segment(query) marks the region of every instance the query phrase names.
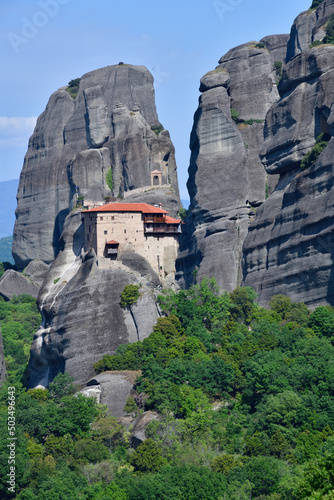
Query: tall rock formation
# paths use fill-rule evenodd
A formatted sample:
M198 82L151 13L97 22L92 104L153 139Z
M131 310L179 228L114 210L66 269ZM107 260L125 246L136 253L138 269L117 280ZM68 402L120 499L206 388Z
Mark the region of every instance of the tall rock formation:
M35 336L31 350L29 387L46 386L58 372L67 371L79 384L83 384L94 375L93 364L105 354L113 354L119 345L143 339L150 334L159 315L154 290L160 289L161 283L147 261L135 253L119 255L119 259L111 263L109 259L97 258L93 251L84 252L83 220L76 206L83 197L86 204L105 202L106 197L116 201L161 203L174 217L180 207L174 149L168 131L164 130L157 117L154 99L153 78L145 67L120 64L88 73L52 95L44 112L38 119L34 133L30 140L19 183L17 217L14 232L13 253L17 266L21 269L35 259L51 264L38 295L38 304L44 321ZM127 284L137 284L140 288L140 299L130 310L121 309L119 296ZM154 169L162 173L160 185L151 185L151 173Z
M51 96L46 109L38 119L35 130L30 140L19 183L13 246L13 256L18 267L22 270L31 260L38 259L50 264L59 252L59 238L62 232L65 219L75 204L79 195L90 201L104 201L105 196L122 198L129 191L151 185L150 172L158 168L162 173L163 185L169 186L168 195L162 192L164 206L168 209L170 199L172 209L178 208L179 200L174 148L171 142L168 131L164 130L158 119L154 98L153 77L145 67L119 64L87 73L81 78L77 95L69 93L70 87L62 87ZM111 167L113 182L112 190L107 186L106 175ZM157 191L156 202L160 202L161 192Z
M333 279L333 150L334 48L324 37L334 14L334 0L323 0L318 6L299 15L293 24L290 35L279 35L266 37L256 44L252 42L233 49L219 61L219 67L202 78L200 104L195 116L191 140L191 157L188 183L191 201L179 264L180 283L190 284L193 270L198 266L197 281L204 276L214 276L223 289L231 290L241 283L256 288L261 305L267 305L272 294L283 293L298 301L304 301L311 307L321 304L334 304ZM305 169L301 169L302 159L311 151L320 135L328 144L317 159ZM263 124L256 122L265 119Z
M184 237L178 264L181 283L188 286L193 278L193 272L198 266L197 281L206 276L215 277L220 286L230 292L241 282L240 268L242 245L247 233L249 224L257 207L265 201L266 192L271 187L266 184L266 174L259 157L259 150L262 144L264 119L268 110L279 98L277 87L277 70L283 63L288 35L267 36L259 42L250 42L233 49L220 59L216 69L206 74L201 80L199 106L195 114L190 143L191 153L188 186L191 202L184 230ZM271 182L273 188L276 179Z
M268 174L280 174L280 180L276 190L261 207L244 243L244 284L254 287L258 293L261 304L266 305L273 294L282 293L288 295L295 301L303 301L312 307L321 304L334 304L333 257L334 229L333 208L334 202L333 179L333 158L334 144L332 138L314 164L306 169L300 169L301 161L314 146L318 136L323 133L326 140L333 136L334 66L334 46L329 44L310 47L310 42L325 36L325 25L334 11L334 1L325 0L309 15L301 14L294 23L288 45L288 61L279 87L281 98L268 112L264 132L264 142L261 155Z

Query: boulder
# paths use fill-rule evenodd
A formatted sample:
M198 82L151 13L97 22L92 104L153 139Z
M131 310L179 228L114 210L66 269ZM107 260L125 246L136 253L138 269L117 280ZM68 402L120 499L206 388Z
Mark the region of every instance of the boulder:
M42 286L44 280L47 273L49 269L49 265L40 260L32 260L24 270L24 275L34 281L38 286Z
M0 295L6 300L10 300L13 296L17 296L23 294L30 295L37 298L39 291L40 287L34 282L23 274L13 270L7 270L3 275L0 280Z
M123 417L127 414L124 411L124 407L127 401L128 397L137 394L133 387L136 379L142 372L130 371L112 371L102 373L96 376L87 383L87 386L81 392L86 395L95 397L99 396L99 403L106 405L108 408L109 413L116 417Z
M161 420L161 416L156 412L150 411L146 411L136 418L133 424L132 432L131 445L135 448L140 444L147 439L145 434L148 424L154 420Z
M149 263L145 258L138 254L131 252L123 252L117 257L121 262L130 269L139 273L141 277L145 279L150 286L155 287L160 286L160 281L158 276L152 268Z

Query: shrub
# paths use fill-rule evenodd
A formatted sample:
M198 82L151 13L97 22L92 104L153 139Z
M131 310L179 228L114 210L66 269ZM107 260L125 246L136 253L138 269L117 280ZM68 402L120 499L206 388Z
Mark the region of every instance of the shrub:
M132 396L128 396L126 403L124 407L123 411L130 415L133 414L137 415L138 411L138 408L134 398Z
M333 13L327 25L326 30L326 35L323 41L323 43L334 43L334 15Z
M263 42L259 42L255 44L255 48L259 48L260 49L265 48L265 44Z
M67 86L66 91L70 94L73 99L75 99L78 93L79 89L80 82L80 78L75 78L77 79L72 79L68 84L68 88Z
M181 221L185 221L184 220L187 215L187 209L186 209L183 207L179 209L179 213L178 213L181 220Z
M327 134L323 133L321 134L320 134L316 140L316 144L315 145L303 158L301 162L301 168L304 169L309 167L315 163L315 162L327 145L329 139Z
M160 136L159 135L164 129L162 125L157 125L159 126L152 126L151 129L156 135L156 136Z
M275 61L274 64L274 69L276 73L276 84L278 85L282 77L282 69L283 63L280 61Z
M309 48L318 47L316 46L323 45L324 42L319 40L316 40L312 42L309 46Z
M239 117L240 113L234 108L231 108L231 118L236 122L234 123L238 123L239 121Z
M318 7L324 0L313 0L311 7L311 9Z

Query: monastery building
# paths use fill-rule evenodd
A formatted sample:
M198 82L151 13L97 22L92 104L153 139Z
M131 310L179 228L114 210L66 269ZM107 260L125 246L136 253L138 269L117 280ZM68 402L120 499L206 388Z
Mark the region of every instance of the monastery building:
M81 211L84 220L85 240L85 250L94 249L97 256L117 260L119 252L134 252L146 258L151 266L159 275L164 277L171 273L175 273L175 264L178 248L178 238L181 231L181 220L170 217L167 211L157 206L152 206L145 203L120 203L116 202Z

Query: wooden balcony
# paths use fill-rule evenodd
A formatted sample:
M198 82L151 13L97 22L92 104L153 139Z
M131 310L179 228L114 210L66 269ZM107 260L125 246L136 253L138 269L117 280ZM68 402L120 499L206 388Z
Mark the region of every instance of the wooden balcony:
M166 221L164 216L159 214L158 215L154 214L155 215L144 215L144 223L165 223Z

